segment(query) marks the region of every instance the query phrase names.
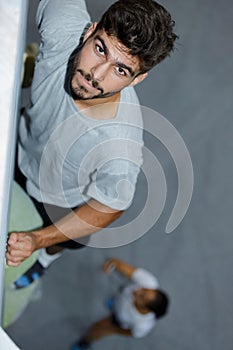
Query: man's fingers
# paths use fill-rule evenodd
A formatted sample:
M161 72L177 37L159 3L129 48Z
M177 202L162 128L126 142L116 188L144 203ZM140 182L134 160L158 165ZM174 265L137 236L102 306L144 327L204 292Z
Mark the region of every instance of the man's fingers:
M106 261L104 265L104 271L108 274L110 274L112 271L112 267L111 269L112 265L112 259L110 259Z
M18 238L18 234L16 233L11 233L8 240L8 244L13 244L17 242Z
M9 251L12 249L22 250L31 251L32 253L33 247L31 237L27 235L24 233L19 233L15 234L11 234L13 235L12 240L10 240L11 236L8 241L7 250ZM15 236L17 236L17 239L15 239Z
M6 262L9 267L15 267L19 266L21 262L16 263L11 261L9 261L7 260Z
M25 251L27 250L20 250L12 249L8 249L6 253L6 256L12 257L12 258L16 257L17 259L17 257L21 258L23 257L27 257L31 255L31 251L29 250Z
M104 263L103 268L106 273L108 269L108 261Z
M9 251L12 250L18 250L27 252L28 251L32 252L32 242L28 240L25 239L24 241L19 241L14 244L10 245L7 250Z
M6 262L8 266L16 267L17 266L31 255L34 251L32 237L26 233L22 232L18 233L13 233L10 235L6 249Z
M22 232L18 232L16 233L11 233L8 239L8 245L14 246L18 244L18 242L22 241L26 241L25 240L27 236L26 233Z
M10 253L8 251L5 255L8 260L12 260L14 262L22 261L29 257L31 255L30 252L22 252L18 251L14 251Z
M25 258L21 256L13 256L8 253L6 253L6 261L9 266L14 266L12 265L16 266L22 262Z
M11 253L7 252L6 251L5 258L6 256L6 261L7 265L12 266L17 266L31 255L31 253L30 252L12 251Z

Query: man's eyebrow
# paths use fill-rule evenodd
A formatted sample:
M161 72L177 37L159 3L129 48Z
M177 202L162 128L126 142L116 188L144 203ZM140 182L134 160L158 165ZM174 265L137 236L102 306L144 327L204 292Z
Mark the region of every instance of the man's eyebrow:
M108 55L109 53L109 51L106 45L104 40L98 35L96 35L94 39L97 40L99 40L101 43L102 44L105 55Z
M117 66L122 68L128 70L131 76L133 77L135 74L135 73L132 69L132 68L128 66L123 63L119 62L116 62Z
M117 66L122 68L128 70L128 71L132 77L136 74L135 73L132 69L132 68L128 66L121 62L116 62ZM106 45L104 40L98 35L96 35L95 38L95 40L99 40L101 43L102 44L105 55L108 55L109 53L108 47Z

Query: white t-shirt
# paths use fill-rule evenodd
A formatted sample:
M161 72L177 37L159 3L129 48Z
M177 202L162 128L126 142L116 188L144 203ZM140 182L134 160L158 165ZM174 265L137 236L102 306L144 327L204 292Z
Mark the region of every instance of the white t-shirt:
M149 333L156 323L156 318L154 313L150 312L146 314L142 314L138 312L134 305L134 299L133 292L137 289L141 288L154 289L158 289L159 285L158 281L154 275L147 271L143 269L139 268L134 273L132 277L132 284L123 289L116 298L114 304L114 312L118 321L123 329L130 329L134 337L142 337Z
M117 210L123 210L130 206L133 198L138 174L142 163L142 118L138 99L133 87L128 87L122 90L120 102L117 113L113 119L99 120L87 116L78 109L65 83L67 79L67 67L70 56L77 46L85 27L91 22L84 0L41 0L37 12L37 23L41 37L41 44L36 64L31 92L31 106L26 109L25 115L21 117L19 133L20 138L19 147L19 166L27 179L27 190L29 194L41 202L69 208L78 206L92 198Z

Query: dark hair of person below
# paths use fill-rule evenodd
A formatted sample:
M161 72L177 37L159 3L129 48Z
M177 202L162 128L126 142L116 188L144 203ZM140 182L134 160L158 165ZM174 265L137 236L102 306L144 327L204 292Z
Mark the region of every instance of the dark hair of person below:
M148 71L168 56L174 49L174 43L178 36L172 31L175 23L170 14L163 6L156 2L151 0L119 0L109 7L107 11L103 15L100 20L93 35L98 31L104 30L109 35L115 36L128 50L128 53L139 58L140 66L140 74Z
M151 311L155 313L156 318L158 319L165 315L167 313L167 309L169 304L169 299L167 294L163 291L158 289L156 294L156 298L150 303L147 306Z

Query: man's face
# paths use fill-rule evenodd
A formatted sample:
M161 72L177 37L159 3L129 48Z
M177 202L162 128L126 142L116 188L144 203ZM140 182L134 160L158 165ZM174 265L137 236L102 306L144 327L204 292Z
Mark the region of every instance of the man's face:
M146 305L155 300L157 292L156 290L149 289L143 288L139 288L141 289L138 289L133 292L134 298L134 302L136 306L141 307L146 307Z
M130 85L134 85L143 80L146 74L142 74L136 77L139 72L139 62L138 58L132 56L127 53L127 49L113 36L108 36L104 31L96 32L93 36L94 26L86 33L86 41L74 60L73 74L71 82L71 87L74 99L81 100L85 100L97 98L104 98L114 95L120 91L125 87Z

